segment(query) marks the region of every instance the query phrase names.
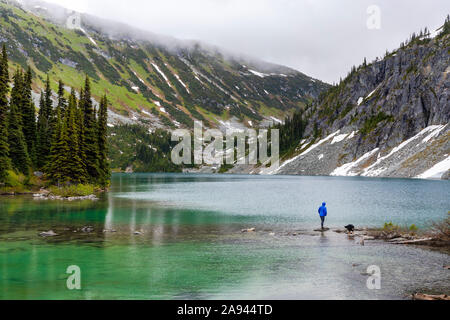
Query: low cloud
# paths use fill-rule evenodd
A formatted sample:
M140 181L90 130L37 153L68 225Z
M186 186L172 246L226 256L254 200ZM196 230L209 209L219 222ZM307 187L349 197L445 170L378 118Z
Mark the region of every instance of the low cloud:
M394 49L412 33L426 26L432 29L440 27L450 9L450 2L446 0L415 1L407 0L382 0L378 1L364 0L321 0L188 0L143 1L137 0L49 0L68 8L128 24L134 27L182 39L197 40L215 45L237 53L241 53L271 62L289 66L316 78L329 82L334 82L345 76L352 65L359 65L365 56L370 60L383 55L385 51ZM379 6L381 15L381 29L367 29L367 8L372 5Z

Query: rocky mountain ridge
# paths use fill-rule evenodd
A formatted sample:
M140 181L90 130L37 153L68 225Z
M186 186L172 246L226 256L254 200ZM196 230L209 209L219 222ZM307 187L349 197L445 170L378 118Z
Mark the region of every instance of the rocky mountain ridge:
M284 162L282 166L274 172L262 171L259 173L316 175L423 178L444 179L449 178L450 162L450 94L449 90L450 52L448 28L449 20L434 38L428 33L413 36L407 44L402 44L401 48L370 64L365 63L357 69L352 70L348 77L321 97L308 111L309 118L304 140L299 144L297 156Z

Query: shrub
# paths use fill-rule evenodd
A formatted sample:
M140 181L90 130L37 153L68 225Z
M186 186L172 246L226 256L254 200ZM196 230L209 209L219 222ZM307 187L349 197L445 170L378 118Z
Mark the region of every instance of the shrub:
M388 222L384 224L383 230L388 231L396 231L400 229L400 227L399 226L392 223L392 222Z
M16 172L12 171L8 171L8 175L5 182L5 186L10 187L16 188L24 186L25 176L21 174L17 174Z
M439 223L434 223L432 227L432 232L434 236L441 240L446 241L450 241L450 213L449 211L447 219Z
M376 116L372 116L366 120L361 131L362 135L366 135L368 134L377 128L378 124L384 121L388 121L392 122L394 121L394 117L392 115L388 115L383 112L379 112Z
M96 188L92 185L87 185L79 184L77 185L73 185L60 187L52 186L49 189L50 193L55 196L58 196L66 198L69 197L73 197L88 196L94 194Z

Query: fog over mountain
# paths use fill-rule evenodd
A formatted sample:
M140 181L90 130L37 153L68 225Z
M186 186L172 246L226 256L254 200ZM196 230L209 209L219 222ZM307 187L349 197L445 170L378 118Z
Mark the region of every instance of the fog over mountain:
M69 8L104 18L122 22L158 34L163 34L177 38L198 40L275 63L292 67L312 76L331 83L346 75L351 66L360 64L365 56L370 60L383 55L386 49L391 50L395 48L413 32L427 26L431 29L439 28L450 9L450 2L444 0L416 1L399 0L395 1L381 0L341 1L325 0L321 1L299 0L248 0L244 1L234 0L147 1L131 0L127 1L107 0L48 0ZM367 11L372 4L380 8L380 29L367 29L367 21L370 17Z

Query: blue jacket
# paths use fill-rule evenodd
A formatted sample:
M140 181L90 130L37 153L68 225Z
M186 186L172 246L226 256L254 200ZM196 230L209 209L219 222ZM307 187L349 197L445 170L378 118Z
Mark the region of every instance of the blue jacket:
M320 216L322 217L326 217L327 216L327 212L326 203L323 203L321 207L320 207L318 211Z

